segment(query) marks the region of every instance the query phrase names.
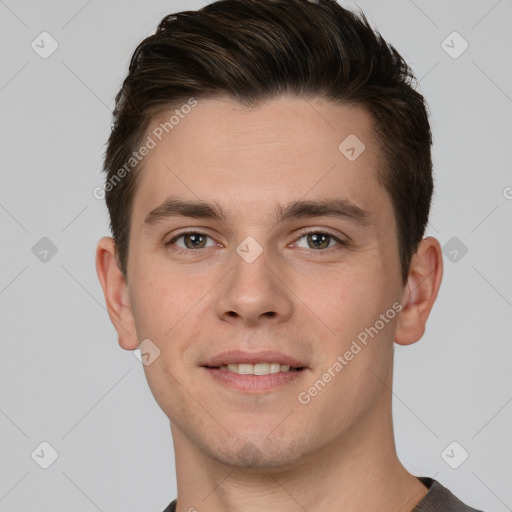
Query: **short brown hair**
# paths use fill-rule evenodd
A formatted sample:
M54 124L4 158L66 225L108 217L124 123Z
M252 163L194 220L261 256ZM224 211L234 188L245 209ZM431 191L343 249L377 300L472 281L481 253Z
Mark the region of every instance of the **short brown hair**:
M119 268L127 278L127 267L131 211L141 165L134 167L133 172L124 172L122 181L113 179L140 146L150 123L159 114L186 103L191 98L226 96L246 105L254 106L283 94L292 94L299 97L320 98L343 104L355 104L363 107L373 116L375 136L385 158L377 176L391 199L396 220L402 277L406 281L412 256L423 236L428 219L433 189L431 150L432 140L425 99L414 87L414 75L398 52L371 28L363 13L355 13L343 8L335 0L220 0L196 11L186 11L169 15L161 20L155 33L142 41L133 53L128 73L116 98L114 120L105 155L104 167L109 185L105 195Z

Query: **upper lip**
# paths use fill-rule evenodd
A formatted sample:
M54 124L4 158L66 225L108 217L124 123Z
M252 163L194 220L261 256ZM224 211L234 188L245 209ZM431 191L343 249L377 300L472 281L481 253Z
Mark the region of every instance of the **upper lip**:
M201 366L216 367L223 365L240 363L251 364L255 364L264 362L275 363L279 363L283 365L287 365L295 368L306 367L305 364L297 359L283 353L272 351L246 352L238 350L233 350L218 354L210 358Z

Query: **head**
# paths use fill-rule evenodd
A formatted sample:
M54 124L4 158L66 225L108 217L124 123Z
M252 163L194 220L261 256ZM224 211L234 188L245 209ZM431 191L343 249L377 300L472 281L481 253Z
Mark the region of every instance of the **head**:
M144 369L156 400L185 439L226 463L281 466L319 449L361 423L390 409L389 391L383 383L391 383L393 343L411 344L421 337L440 284L442 269L439 245L433 238L423 239L432 195L431 135L424 98L413 88L413 75L401 56L372 29L363 15L347 11L332 0L220 0L201 9L169 15L137 48L116 101L113 126L105 157L106 197L113 237L100 241L96 264L121 347L133 350L144 340L150 340L154 358ZM218 354L232 351L255 352L272 350L292 356L303 368L290 382L271 391L240 392L212 377Z

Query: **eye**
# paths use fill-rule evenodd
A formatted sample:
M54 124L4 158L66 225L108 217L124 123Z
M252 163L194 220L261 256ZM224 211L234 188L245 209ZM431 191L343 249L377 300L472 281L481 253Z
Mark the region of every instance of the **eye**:
M308 249L319 250L329 249L337 245L348 246L347 242L329 233L318 231L310 231L301 235L295 243L295 246ZM167 246L175 245L178 250L191 250L208 248L216 245L216 242L209 236L203 233L194 231L190 231L181 233L164 244ZM300 244L303 239L305 243L306 246Z
M173 238L164 245L169 246L175 243L178 248L185 249L200 249L212 246L216 244L214 243L207 245L207 239L209 239L213 242L210 236L197 232L185 232ZM176 242L183 239L182 244Z
M309 249L321 249L319 250L327 249L340 244L345 246L349 244L348 243L331 234L325 232L319 231L312 231L305 233L300 237L296 243L298 247ZM299 241L304 239L307 245L306 247L299 245Z

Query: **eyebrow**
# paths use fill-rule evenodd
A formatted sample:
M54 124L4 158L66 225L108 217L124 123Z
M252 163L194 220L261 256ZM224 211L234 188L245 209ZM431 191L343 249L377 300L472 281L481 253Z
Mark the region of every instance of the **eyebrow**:
M345 219L364 225L369 225L369 213L347 199L338 198L315 201L293 201L284 206L279 205L275 211L276 222L281 222L298 218L329 217ZM202 201L186 200L170 197L150 212L145 218L144 223L148 225L153 225L169 217L180 216L198 219L205 219L225 222L228 216L217 203L207 203Z

